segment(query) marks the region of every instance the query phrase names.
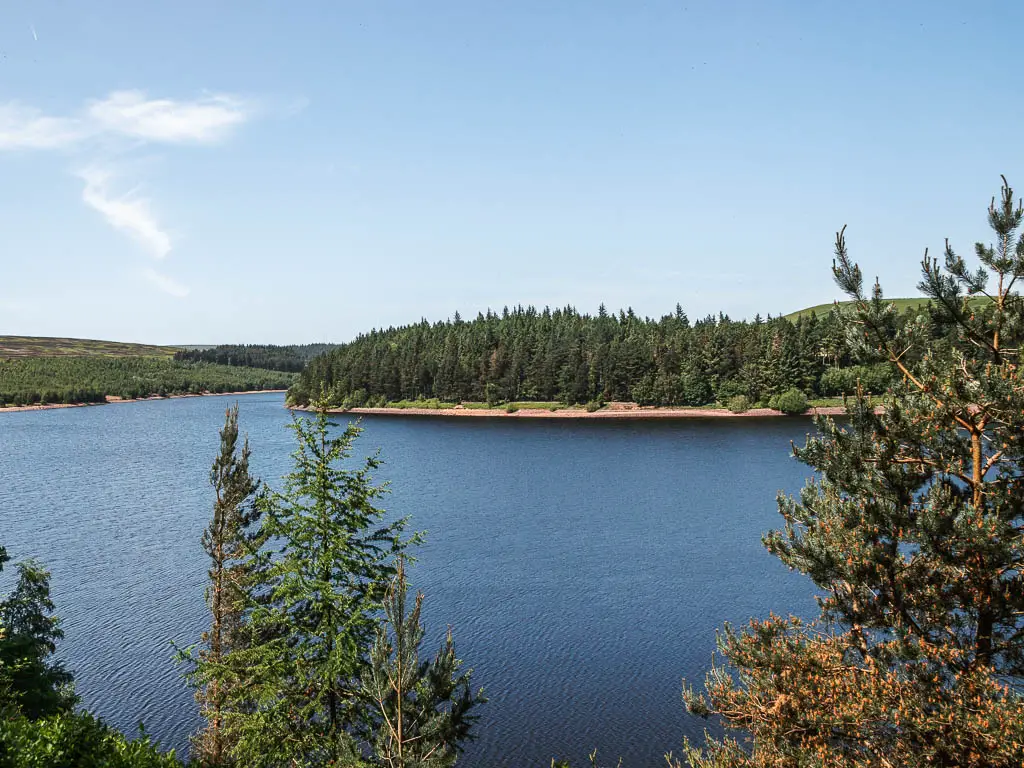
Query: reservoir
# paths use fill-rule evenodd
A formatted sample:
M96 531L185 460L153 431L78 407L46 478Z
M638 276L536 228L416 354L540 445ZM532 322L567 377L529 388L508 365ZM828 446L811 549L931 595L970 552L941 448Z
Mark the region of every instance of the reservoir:
M679 754L684 735L699 741L707 724L686 714L680 696L682 678L700 685L711 661L717 628L774 613L814 615L813 583L786 568L762 549L761 534L782 524L775 505L776 492L796 493L811 473L790 455L790 441L801 444L813 426L807 418L634 421L410 418L366 416L355 455L381 454L377 480L391 484L381 506L426 534L409 576L425 597L426 651L432 656L450 624L458 652L489 699L461 766L549 766L552 756L583 765L594 748L602 765L660 765L669 750ZM14 560L36 556L52 573L52 591L66 636L59 653L73 671L84 706L131 734L140 720L163 747L187 748L188 734L199 725L192 693L182 683L171 645L196 643L208 622L203 596L207 562L199 541L213 504L208 479L227 405L240 402L240 428L250 436L253 472L277 489L295 444L281 393L176 399L0 415L0 540ZM0 592L11 588L13 569L0 575Z

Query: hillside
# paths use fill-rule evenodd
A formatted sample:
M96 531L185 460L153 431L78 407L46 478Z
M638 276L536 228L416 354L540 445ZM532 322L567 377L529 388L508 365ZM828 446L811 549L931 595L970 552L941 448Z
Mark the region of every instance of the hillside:
M798 318L809 316L813 313L820 318L831 311L836 302L821 304L799 310L784 316L788 321L795 322ZM929 303L929 299L925 297L919 297L915 298L905 298L887 299L887 301L895 305L900 312L925 306ZM837 302L841 308L850 306L853 302L847 301Z
M201 361L174 359L181 348L84 339L2 336L0 340L0 408L13 405L101 403L111 398L130 399L157 396L285 389L294 383L297 374L267 368L261 365L240 366Z
M179 350L175 347L170 347L109 341L67 338L15 336L0 336L0 357L91 357L95 356L108 357L169 357Z
M796 311L783 317L794 323L798 318L810 316L813 312L819 319L829 313L835 304L834 303L821 304ZM894 304L901 313L910 309L914 309L925 306L931 301L925 297L917 297L915 298L904 298L886 299L886 301ZM988 303L990 299L983 296L976 296L969 299L972 306L978 306ZM850 301L837 302L841 308L851 305Z

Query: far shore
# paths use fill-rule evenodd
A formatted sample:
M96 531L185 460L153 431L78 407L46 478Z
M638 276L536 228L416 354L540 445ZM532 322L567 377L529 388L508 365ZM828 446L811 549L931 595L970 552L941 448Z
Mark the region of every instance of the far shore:
M457 406L448 408L394 408L380 407L341 409L329 409L327 413L364 415L462 418L466 417L548 419L617 419L621 420L666 419L766 418L787 416L780 411L766 408L755 408L736 413L726 409L708 408L674 408L629 406L631 404L616 404L591 413L581 408L560 408L553 411L546 408L521 408L510 413L502 408L466 408ZM843 406L825 406L808 409L802 416L826 415L839 416L847 414ZM303 407L292 407L293 410L311 410Z
M142 398L125 399L108 395L104 403L73 403L37 404L18 406L0 407L0 413L13 412L47 410L69 408L97 406L122 403L133 403L156 400L176 399L194 397L233 396L252 394L279 393L285 393L287 389L263 389L231 392L215 393L211 392L178 394L163 396L155 395Z

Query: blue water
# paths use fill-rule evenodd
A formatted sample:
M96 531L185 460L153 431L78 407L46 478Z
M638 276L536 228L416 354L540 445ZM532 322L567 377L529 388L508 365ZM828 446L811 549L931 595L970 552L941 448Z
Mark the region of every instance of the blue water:
M801 442L812 425L805 419L690 420L677 423L367 417L357 447L361 455L380 449L385 463L377 477L392 484L384 505L394 515L411 515L414 529L428 531L410 575L425 596L424 617L432 648L451 624L457 649L490 699L462 765L549 767L551 757L568 757L580 765L595 747L603 764L664 765L663 754L702 734L706 723L686 715L680 697L682 677L700 683L709 666L717 627L774 612L813 613L812 585L764 552L760 534L780 524L774 500L777 491L796 492L810 472L789 455L790 440ZM140 720L165 746L183 748L198 722L190 691L183 687L170 645L197 642L206 620L203 592L206 565L199 541L213 499L207 480L226 406L237 399L252 446L254 471L274 486L289 467L293 440L280 393L154 401L85 408L0 414L0 540L15 559L36 556L51 569L53 592L67 635L60 652L74 671L84 705L130 732ZM0 586L9 587L12 573L4 572Z

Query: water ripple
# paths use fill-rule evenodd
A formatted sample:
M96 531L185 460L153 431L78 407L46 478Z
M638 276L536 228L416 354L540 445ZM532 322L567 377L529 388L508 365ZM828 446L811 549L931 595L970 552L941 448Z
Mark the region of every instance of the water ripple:
M452 625L459 651L492 701L483 710L479 738L466 752L466 766L548 766L554 755L582 764L595 747L605 764L661 765L664 752L678 750L684 735L699 738L705 724L686 718L680 702L680 679L702 680L721 622L810 607L810 586L772 560L760 547L760 533L776 524L774 492L800 488L807 473L788 457L789 440L800 440L808 425L801 421L658 424L438 422L367 417L360 453L381 447L386 463L379 476L394 483L384 506L429 533L409 576L426 595L424 611L430 649L440 644L446 625ZM85 705L129 732L141 721L163 744L183 749L198 720L191 692L184 686L170 645L196 643L206 621L203 594L206 563L198 541L212 502L206 479L229 398L192 398L96 408L0 414L0 540L15 558L37 556L53 571L53 590L67 635L60 652L74 670ZM250 434L256 472L273 483L288 469L292 445L280 394L239 397L242 428ZM11 572L3 573L0 589L9 588Z

